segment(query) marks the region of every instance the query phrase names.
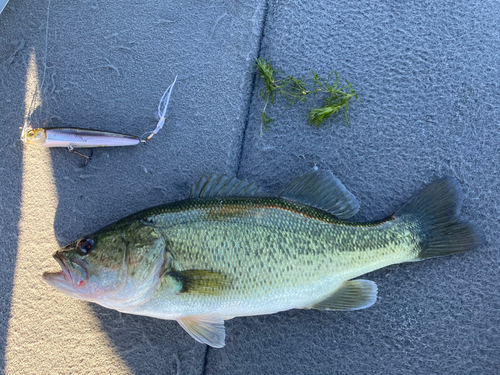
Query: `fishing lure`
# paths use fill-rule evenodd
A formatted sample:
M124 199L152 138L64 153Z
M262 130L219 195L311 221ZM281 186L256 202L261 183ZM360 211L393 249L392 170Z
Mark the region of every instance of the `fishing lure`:
M171 94L177 78L177 75L172 83L166 90L160 100L158 111L159 120L155 129L144 139L135 136L117 133L87 129L66 127L40 128L27 130L23 128L23 133L21 138L23 142L40 147L65 147L70 151L82 157L88 162L93 154L87 157L74 149L79 148L111 147L120 146L130 146L149 142L163 127Z

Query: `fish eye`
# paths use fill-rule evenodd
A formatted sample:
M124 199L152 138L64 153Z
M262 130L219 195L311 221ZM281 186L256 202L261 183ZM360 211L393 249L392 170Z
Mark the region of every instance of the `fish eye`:
M78 252L83 255L86 255L91 253L93 249L94 245L94 241L91 239L83 239L78 243L77 248Z
M29 131L28 134L29 136L33 136L34 134L34 132L33 131Z

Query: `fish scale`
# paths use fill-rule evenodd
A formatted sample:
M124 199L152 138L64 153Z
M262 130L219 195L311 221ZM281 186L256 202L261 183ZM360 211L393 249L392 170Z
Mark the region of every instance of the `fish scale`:
M159 235L167 239L167 250L172 254L178 270L203 269L214 270L233 277L231 286L210 298L194 294L178 295L172 294L168 286L157 291L152 300L135 311L142 314L156 314L149 307L154 303L154 309L162 309L175 316L199 314L209 308L221 314L238 315L252 315L263 309L273 312L311 305L325 298L341 282L387 265L416 259L416 253L412 233L406 229L406 236L400 236L403 224L389 219L376 225L363 226L358 223L341 222L335 217L317 209L281 199L272 198L264 199L233 198L229 199L209 199L181 202L163 207L164 213L145 214L154 224ZM165 307L175 305L180 297L185 300L181 308L175 312Z
M275 196L267 196L254 184L224 176L203 177L192 188L188 199L141 211L80 239L59 250L54 256L62 268L61 272L44 274L45 281L65 294L128 313L175 320L197 341L219 348L225 344L224 321L233 317L268 314L295 308L330 310L355 310L367 308L376 302L377 284L368 280L351 279L385 266L462 252L478 246L484 242L484 232L474 225L458 219L462 199L460 186L455 179L445 178L435 181L394 214L382 220L366 223L347 221L360 209L357 200L329 171L315 171L299 177Z

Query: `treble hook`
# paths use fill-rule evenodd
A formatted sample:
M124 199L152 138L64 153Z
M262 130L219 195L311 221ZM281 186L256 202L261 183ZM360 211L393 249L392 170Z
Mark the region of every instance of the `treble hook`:
M85 161L85 167L89 163L93 155L93 151L92 149L88 149L90 150L90 156L87 156L75 150L73 146L71 145L68 146L68 151L83 158Z

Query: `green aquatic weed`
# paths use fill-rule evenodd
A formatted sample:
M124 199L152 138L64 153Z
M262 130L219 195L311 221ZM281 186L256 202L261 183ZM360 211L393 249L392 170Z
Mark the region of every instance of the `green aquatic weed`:
M310 124L319 127L324 121L328 119L334 114L344 109L345 113L345 120L349 125L349 121L347 116L349 100L353 98L358 99L358 95L347 80L343 87L339 87L340 83L340 78L337 72L333 71L326 80L323 79L313 71L311 71L311 79L313 82L313 87L308 90L308 85L304 78L296 78L289 75L283 78L276 78L276 75L283 73L279 71L275 71L271 64L263 58L256 58L256 65L259 72L259 77L263 79L264 85L260 92L260 96L265 102L264 108L261 117L261 135L263 126L268 130L268 124L275 120L267 115L266 110L269 103L275 104L276 93L281 94L291 105L301 101L305 101L310 94L322 93L327 95L323 106L319 108L312 108L308 116ZM335 79L331 82L334 75Z
M347 114L348 112L348 101L353 98L358 99L358 95L352 87L352 84L345 80L346 83L343 87L339 88L340 80L339 74L335 71L331 73L326 81L322 80L313 70L311 73L311 77L314 82L314 89L310 93L319 92L323 92L328 94L323 106L323 107L311 109L308 116L310 124L319 127L323 121L329 119L334 114L343 109L345 113L345 120L348 125L349 123ZM331 84L329 83L334 73L335 75L335 79Z

